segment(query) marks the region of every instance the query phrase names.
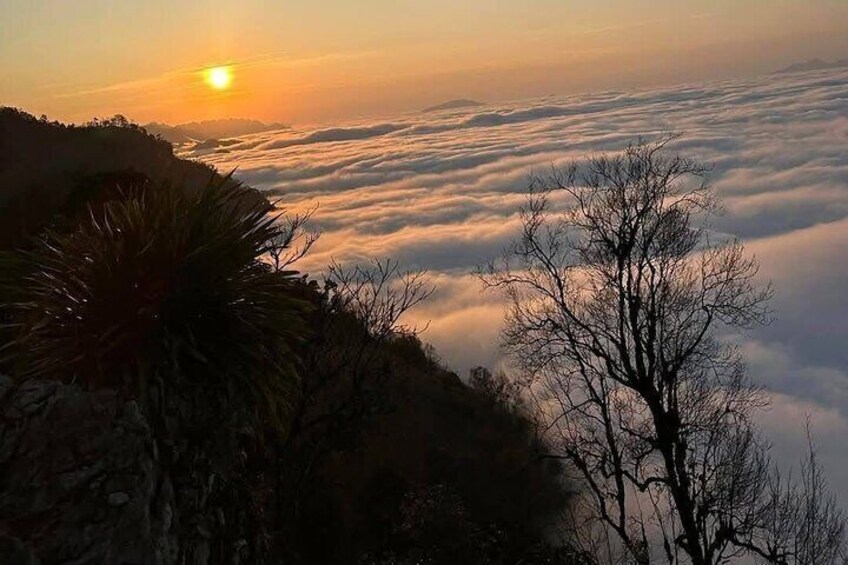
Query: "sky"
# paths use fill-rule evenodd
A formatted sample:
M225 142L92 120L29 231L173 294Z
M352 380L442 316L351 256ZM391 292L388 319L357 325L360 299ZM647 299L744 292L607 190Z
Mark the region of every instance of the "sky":
M300 124L328 123L414 111L455 97L495 102L553 94L563 94L760 74L811 57L830 59L848 56L848 3L843 0L369 0L228 1L0 0L0 103L65 121L80 121L121 113L140 123L155 121L171 123L227 117L241 117ZM213 90L203 80L202 69L224 65L231 67L234 81L227 90Z

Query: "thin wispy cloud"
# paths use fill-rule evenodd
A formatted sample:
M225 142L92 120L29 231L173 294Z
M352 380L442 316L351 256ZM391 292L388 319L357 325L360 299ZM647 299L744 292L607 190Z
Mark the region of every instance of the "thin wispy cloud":
M348 51L305 56L298 56L287 53L271 53L244 59L213 61L203 65L171 70L149 77L55 94L55 98L72 98L103 94L117 94L131 92L141 92L148 94L153 91L165 89L172 93L175 87L190 88L201 82L199 76L206 68L218 66L232 66L240 70L257 69L293 69L365 58L376 55L374 51Z

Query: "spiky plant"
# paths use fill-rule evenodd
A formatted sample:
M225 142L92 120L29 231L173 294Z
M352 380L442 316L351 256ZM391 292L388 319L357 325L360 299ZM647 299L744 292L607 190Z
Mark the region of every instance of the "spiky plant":
M274 271L262 259L281 230L262 199L226 179L212 182L205 190L192 195L174 186L147 187L98 206L69 234L48 233L39 247L28 255L33 269L26 281L26 298L17 306L18 336L6 349L20 377L51 377L85 382L92 386L116 386L125 390L143 391L150 378L179 380L182 385L196 386L248 401L239 405L262 411L276 427L283 427L296 384L292 346L303 333L302 304L291 291L296 279L292 271Z

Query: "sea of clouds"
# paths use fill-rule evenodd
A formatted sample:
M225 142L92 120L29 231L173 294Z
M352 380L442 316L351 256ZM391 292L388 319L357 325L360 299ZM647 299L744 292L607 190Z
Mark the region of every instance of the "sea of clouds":
M815 435L834 485L848 484L848 200L848 69L642 90L556 97L462 110L406 115L396 119L338 127L270 132L243 137L217 149L187 153L226 171L237 169L237 178L281 198L290 211L318 206L312 225L324 235L299 268L317 276L332 259L344 264L392 256L408 266L428 269L439 290L414 316L431 322L423 338L434 345L446 362L462 375L473 365L497 366L501 358L497 342L503 309L498 296L483 292L472 274L474 267L493 257L515 237L519 224L517 212L526 195L528 174L601 152L617 151L638 137L654 138L670 131L684 134L672 148L715 166L710 178L728 210L713 224L717 230L742 238L761 263L761 278L775 284L774 323L745 337L743 349L753 378L773 392L773 405L761 418L778 460L798 455L803 447L805 418L811 415Z

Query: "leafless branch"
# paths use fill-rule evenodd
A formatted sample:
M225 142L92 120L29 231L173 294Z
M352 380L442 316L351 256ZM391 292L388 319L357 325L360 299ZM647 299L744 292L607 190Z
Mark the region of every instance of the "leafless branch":
M282 271L286 270L305 256L320 237L320 233L307 230L307 225L312 216L317 211L317 206L304 212L291 215L281 214L278 218L278 234L271 242L267 255L272 268L277 271Z
M799 487L788 488L775 478L767 447L751 425L751 412L768 401L761 391L748 382L739 352L723 335L730 330L743 330L768 322L771 286L758 286L756 261L746 256L740 242L711 243L708 219L721 208L706 179L709 167L668 151L673 135L654 142L639 141L615 156L601 155L553 172L547 179L533 178L527 203L520 211L523 229L517 241L499 259L478 270L485 287L502 291L510 303L502 342L531 385L542 391L535 404L548 423L547 438L583 481L585 503L583 520L618 542L623 552L607 551L608 560L647 563L657 560L713 565L746 553L774 563L834 563L843 538L842 519L831 505L821 503L822 477L813 457L807 465ZM786 516L798 519L809 514L829 525L816 528L789 529ZM565 193L571 206L562 213L549 204L554 193ZM598 535L583 536L585 552L598 548ZM807 561L813 553L823 560Z

